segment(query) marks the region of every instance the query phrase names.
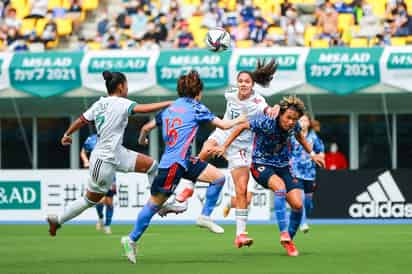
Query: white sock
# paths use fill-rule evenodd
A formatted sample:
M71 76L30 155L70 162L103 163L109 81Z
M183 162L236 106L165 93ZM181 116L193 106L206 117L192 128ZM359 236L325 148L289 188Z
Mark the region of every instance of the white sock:
M248 210L246 209L236 209L235 213L236 223L236 234L237 236L246 232L246 225L248 217Z
M88 201L86 197L81 197L72 203L68 205L63 213L59 218L59 223L62 224L74 218L79 215L84 211L89 208L95 205L95 204Z
M158 172L158 164L156 160L154 160L151 166L147 171L148 181L149 181L149 185L153 185L152 184Z

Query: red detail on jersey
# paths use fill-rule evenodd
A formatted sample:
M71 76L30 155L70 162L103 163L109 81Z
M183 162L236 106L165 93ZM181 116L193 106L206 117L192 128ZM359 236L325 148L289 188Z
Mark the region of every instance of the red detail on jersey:
M169 118L166 118L166 133L168 137L168 141L166 143L169 147L173 147L176 143L178 138L178 133L175 127L177 126L181 126L183 122L182 121L181 119L176 117L177 118L173 118L173 119L169 125Z
M258 98L256 98L252 101L257 104L258 104L262 102L262 100Z
M258 171L257 169L256 171L254 164L252 164L250 168L252 175L256 178L258 178L260 174Z
M90 123L90 121L85 118L83 114L81 115L80 115L79 119L85 123Z
M172 186L173 182L175 178L176 172L179 164L175 163L170 167L164 186L162 187L166 190L170 190Z

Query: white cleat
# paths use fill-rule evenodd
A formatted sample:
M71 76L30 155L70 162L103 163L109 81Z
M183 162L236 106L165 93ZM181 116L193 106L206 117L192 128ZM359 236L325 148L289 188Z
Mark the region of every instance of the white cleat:
M98 230L98 231L102 230L103 226L103 219L101 219L99 218L96 224L96 230Z
M112 231L110 226L104 226L104 233L109 235L112 234Z
M304 233L308 233L310 229L310 228L307 223L305 223L300 226L300 231L302 231Z
M187 210L188 206L188 202L186 201L182 202L178 202L175 200L171 201L173 202L165 203L162 207L158 212L159 216L164 217L168 214L171 213L179 214L184 212Z
M136 264L136 243L130 240L131 239L127 236L123 236L121 239L121 243L123 250L125 256L127 256L129 262L133 264Z
M211 218L206 216L201 215L197 218L196 222L197 226L209 229L209 231L210 231L217 234L222 234L224 233L224 229L213 221Z

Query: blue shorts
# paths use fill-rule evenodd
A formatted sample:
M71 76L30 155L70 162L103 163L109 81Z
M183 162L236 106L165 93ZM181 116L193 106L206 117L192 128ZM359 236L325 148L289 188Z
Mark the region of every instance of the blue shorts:
M313 180L307 180L299 179L299 180L303 185L304 189L304 193L306 194L308 193L312 193L316 191L317 185L315 181Z
M155 196L160 193L169 196L173 193L179 182L181 178L187 179L191 181L196 181L200 174L204 171L208 164L208 163L197 158L191 157L186 171L184 167L177 163L175 163L168 168L159 168L157 176L155 178L151 187L151 195Z
M269 189L268 183L270 178L274 175L276 175L282 179L285 183L286 191L288 192L294 189L303 189L303 185L301 181L293 177L291 174L289 167L278 168L271 166L252 163L250 168L252 175L258 184L267 189Z

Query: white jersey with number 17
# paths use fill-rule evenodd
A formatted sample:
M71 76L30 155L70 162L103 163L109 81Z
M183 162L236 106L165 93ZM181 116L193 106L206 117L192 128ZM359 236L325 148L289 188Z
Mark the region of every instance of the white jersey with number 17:
M102 97L91 106L80 118L88 122L94 121L98 137L96 146L92 152L92 156L107 162L117 165L120 163L120 158L119 154L123 141L123 135L128 123L128 118L133 112L133 108L137 103L126 98L114 96L110 96L106 97Z

